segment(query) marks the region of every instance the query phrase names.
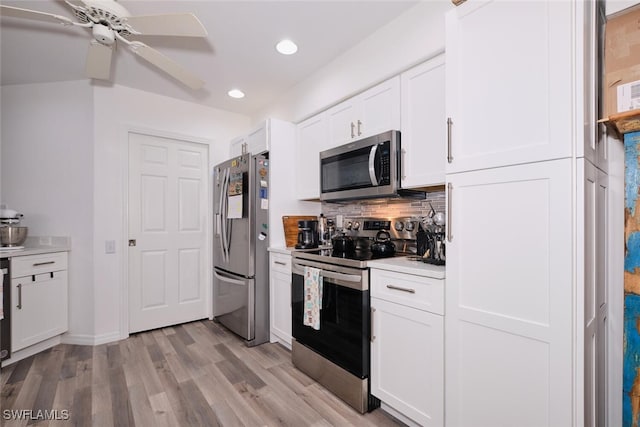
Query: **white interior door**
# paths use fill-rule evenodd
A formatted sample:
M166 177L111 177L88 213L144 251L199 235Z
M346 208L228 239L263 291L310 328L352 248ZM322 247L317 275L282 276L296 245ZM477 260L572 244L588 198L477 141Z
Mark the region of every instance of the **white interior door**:
M202 144L130 132L129 137L129 240L129 332L136 332L195 320L207 317L206 291L207 275L208 146Z

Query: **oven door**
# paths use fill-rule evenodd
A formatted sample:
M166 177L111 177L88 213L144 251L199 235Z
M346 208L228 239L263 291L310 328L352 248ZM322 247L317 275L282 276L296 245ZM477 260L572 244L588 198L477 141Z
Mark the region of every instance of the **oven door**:
M292 268L292 335L297 341L361 379L369 377L369 351L370 311L368 271L293 259ZM303 324L304 282L304 265L319 268L323 279L322 302L320 313L320 329L316 330Z

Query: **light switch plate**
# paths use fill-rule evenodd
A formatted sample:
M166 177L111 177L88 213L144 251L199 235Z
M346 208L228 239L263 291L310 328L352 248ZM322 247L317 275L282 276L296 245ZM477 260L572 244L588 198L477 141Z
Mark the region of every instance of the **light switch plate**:
M107 254L111 254L115 253L115 241L113 240L106 240L105 243L105 253Z

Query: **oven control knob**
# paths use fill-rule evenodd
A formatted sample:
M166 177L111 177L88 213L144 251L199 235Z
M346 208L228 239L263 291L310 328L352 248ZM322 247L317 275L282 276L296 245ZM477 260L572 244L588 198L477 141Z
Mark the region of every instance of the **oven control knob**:
M353 230L358 230L360 227L360 223L359 221L355 221L355 223L353 225Z
M405 229L408 231L413 231L415 227L415 226L414 222L410 221L409 221L405 223Z
M394 225L395 230L400 231L402 231L404 227L404 224L400 221L396 221Z
M348 231L349 230L352 228L352 223L351 221L347 221L345 227Z

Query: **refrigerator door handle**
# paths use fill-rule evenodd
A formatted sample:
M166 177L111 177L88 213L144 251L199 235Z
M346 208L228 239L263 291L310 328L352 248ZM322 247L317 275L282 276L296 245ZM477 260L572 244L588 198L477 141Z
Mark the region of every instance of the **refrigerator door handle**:
M226 208L227 210L227 199L229 172L228 168L223 171L223 179L221 192L220 197L220 203L222 232L221 247L223 255L223 259L225 263L229 262L228 248L228 244L227 239L228 239L227 230L228 223Z
M217 272L214 269L214 275L218 280L236 285L245 286L246 282L241 280L229 278L221 275Z

